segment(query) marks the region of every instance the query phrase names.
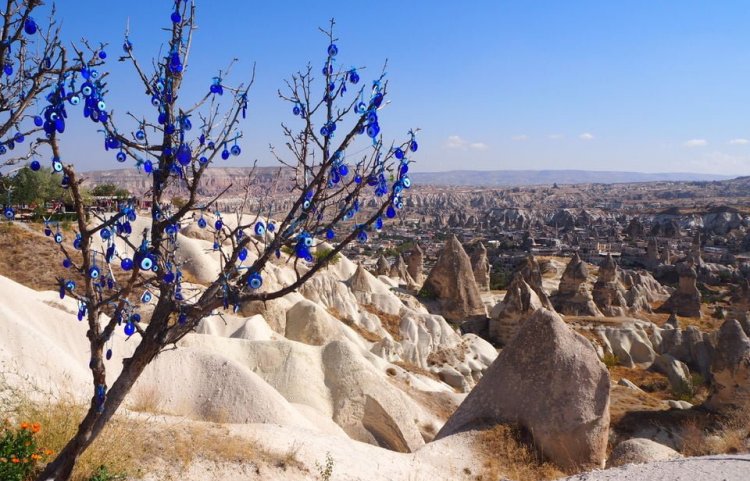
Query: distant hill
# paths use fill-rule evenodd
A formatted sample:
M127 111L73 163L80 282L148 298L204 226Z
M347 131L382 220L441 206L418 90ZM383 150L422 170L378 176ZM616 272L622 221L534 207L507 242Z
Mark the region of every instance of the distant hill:
M497 170L489 171L467 170L457 170L441 172L414 172L409 174L417 184L476 186L497 186L551 184L612 183L630 183L664 181L714 181L731 179L733 176L694 173L649 173L609 171L563 170Z

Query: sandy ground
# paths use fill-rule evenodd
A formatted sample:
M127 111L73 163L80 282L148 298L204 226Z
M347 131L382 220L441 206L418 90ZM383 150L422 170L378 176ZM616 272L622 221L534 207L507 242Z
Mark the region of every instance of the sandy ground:
M565 478L565 481L682 481L690 480L703 481L750 481L750 454L741 455L725 455L697 457L639 465L631 465L600 471L591 472Z

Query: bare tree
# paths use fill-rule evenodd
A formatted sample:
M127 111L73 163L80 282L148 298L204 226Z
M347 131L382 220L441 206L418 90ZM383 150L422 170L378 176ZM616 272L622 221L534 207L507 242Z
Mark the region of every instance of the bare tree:
M311 66L293 76L279 96L289 103L299 128L281 125L287 139L285 152L271 151L292 180L275 188L289 199L284 213L275 209L269 185L252 191L252 178L234 226L217 214L208 223L202 213L214 211L220 196L206 198L198 194L206 169L217 160L240 154L240 121L245 117L255 70L239 87L228 87L229 68L219 72L203 97L190 105L181 96L195 24L195 4L178 0L172 13L169 43L148 69L137 60L134 47L126 35L120 60L131 64L153 105L156 122L128 111L125 119L134 125L129 134L115 115L95 111L105 128L107 149L114 150L117 161L135 160L137 168L150 177L150 219L140 238L131 231L138 214L135 203L123 203L113 215L97 215L95 222L86 222L87 207L81 194L81 180L71 165L62 165L63 176L73 198L78 219L74 253L60 245L70 267L83 275L82 285L60 278L60 293L79 300L79 318L87 321L93 396L77 433L39 475L38 480L68 480L77 459L102 431L147 365L164 349L175 344L215 310L234 309L249 301L268 301L295 291L353 241L364 242L403 206L404 191L410 187L407 156L418 148L411 130L401 144L384 146L377 111L386 105L387 85L384 71L369 86L359 79L362 68L340 68L333 21L324 32L328 41L327 53L318 84ZM178 232L190 221L212 234L221 263L220 274L199 294L191 297L183 291ZM122 371L110 387L106 383L107 343L118 326L138 344L132 356L123 360ZM295 270L294 282L274 290L263 284L263 276L270 262L285 262ZM83 97L103 98L107 85L100 79L87 82ZM149 319L142 319L135 311L141 301L155 305ZM45 138L55 159L59 159L57 131ZM170 188L186 193L179 203L169 202ZM323 240L329 246L322 255L313 256ZM116 238L129 247L119 253L114 242Z

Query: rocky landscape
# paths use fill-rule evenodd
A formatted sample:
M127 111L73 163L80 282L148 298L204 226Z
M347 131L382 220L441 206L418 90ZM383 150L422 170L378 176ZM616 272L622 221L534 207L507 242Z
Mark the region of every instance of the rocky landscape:
M170 453L143 458L132 454L120 465L129 479L364 479L497 480L553 479L573 474L575 479L684 479L684 472L705 470L700 479L745 479L750 424L746 416L750 395L749 267L741 249L750 232L750 216L744 215L750 190L739 180L700 184L643 184L622 191L618 206L563 207L579 201L591 202L605 186L526 187L508 191L471 191L423 187L408 199L414 210L396 228L375 237L368 249L353 247L296 291L271 301L246 303L236 313L219 311L203 320L196 331L156 357L134 388L119 419L144 439L166 435L181 439L220 436L218 454L198 450L179 463L170 462ZM76 321L77 303L54 292L54 272L34 272L32 257L50 254L47 239L36 224L4 223L0 232L5 260L0 259L0 369L4 391L53 408L66 399L73 405L84 403L90 386L85 324ZM198 295L218 273L221 261L208 236L191 222L180 229L178 247L189 295ZM282 255L267 268L263 290L291 284L299 267ZM111 341L107 375L113 378L136 345L118 329ZM641 205L680 189L703 192L699 198L684 197L670 213L643 211ZM150 315L148 301L137 309L145 323ZM710 205L726 202L734 187L733 205L717 209ZM117 244L118 251L129 252L129 245ZM323 473L329 459L333 474ZM496 276L507 270L505 284Z

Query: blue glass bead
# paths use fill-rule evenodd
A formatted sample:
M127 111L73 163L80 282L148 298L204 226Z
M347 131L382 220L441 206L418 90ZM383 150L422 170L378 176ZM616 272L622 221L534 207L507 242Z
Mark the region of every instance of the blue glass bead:
M362 177L360 175L356 175L354 179L354 181L356 184L360 184L362 181Z
M109 264L114 256L115 248L114 243L107 248L105 255L105 261Z
M301 111L301 110L300 106L296 104L293 108L293 115L297 116L300 115Z
M373 96L372 100L372 104L377 108L381 106L384 97L382 93L378 92Z
M330 240L335 238L335 232L333 229L329 228L326 231L326 239Z
M45 236L50 236L52 233L51 229L47 226L45 226L44 232Z
M380 128L378 124L374 123L367 126L367 135L371 138L375 138L378 134L380 132Z
M126 39L124 43L123 44L123 49L125 52L129 52L131 51L133 46L131 42L130 41Z
M88 272L88 276L92 279L98 279L100 275L100 269L96 266L94 266L90 268Z
M199 163L204 164L208 162L208 158L204 156L201 156L199 159Z
M146 160L143 165L144 172L149 173L151 173L153 170L153 164L150 160Z
M399 160L402 160L404 157L404 153L402 149L401 148L397 148L394 153L395 158Z
M7 76L9 76L13 74L13 68L12 64L8 63L7 62L4 66L3 71Z
M106 360L111 360L113 354L112 349L107 349L106 354L105 356Z
M396 216L396 212L393 206L391 205L389 205L386 210L386 216L389 218L393 218Z
M231 154L234 156L239 156L241 152L241 148L236 144L231 147Z
M52 162L52 167L53 171L58 173L63 171L63 165L62 163L59 159L55 158Z
M123 151L119 151L116 155L116 160L121 163L126 161L126 155Z
M128 271L132 269L133 267L133 262L132 260L128 258L124 258L121 262L121 267L124 271Z
M262 285L263 281L262 278L259 273L252 273L248 278L247 282L249 287L252 289L259 289Z
M4 211L4 216L9 220L13 220L15 216L15 214L14 210L10 207L6 207Z
M164 282L171 284L175 279L175 275L174 273L170 271L171 272L167 272L164 277Z
M334 57L338 54L338 49L336 45L334 44L330 44L327 50L329 56Z
M204 229L207 225L207 224L206 220L202 217L198 219L197 224L199 228Z
M35 116L33 120L35 126L40 127L44 124L44 120L39 116Z
M364 243L368 240L368 236L366 232L364 230L360 230L358 234L357 235L357 239L360 243Z
M161 103L161 100L157 97L159 96L154 95L153 97L152 95L151 101L152 105L156 107L160 107ZM160 114L159 119L159 124L164 123L163 117L164 119L166 118L166 114Z
M139 141L144 141L146 137L146 135L144 131L142 130L138 130L135 134L135 138Z
M134 334L136 330L134 324L130 322L127 322L124 328L124 331L125 335L130 336Z
M403 176L408 172L409 168L407 163L401 163L399 171L400 175Z
M360 78L356 70L352 69L349 74L349 80L352 84L356 84L359 82Z
M151 291L145 290L141 297L141 302L144 303L149 303L152 299L153 295L149 292Z
M103 50L98 52L98 57L103 60L107 58L107 53Z
M214 228L217 230L219 230L223 227L223 223L221 219L217 219L214 224Z
M376 219L375 226L377 230L381 230L383 227L383 221L382 217L379 217Z
M65 258L62 264L65 269L70 268L72 265L71 259Z
M63 239L63 237L61 233L56 233L54 237L54 239L55 243L59 244L62 243Z
M165 133L168 135L173 135L176 129L174 125L170 123L165 128Z
M40 170L41 166L40 162L36 160L33 160L30 164L30 168L32 171L36 171Z
M246 248L243 248L239 251L238 256L238 257L240 261L243 261L247 258L248 252Z
M26 34L31 35L35 34L37 31L37 25L33 18L29 17L25 20L24 25L24 30Z
M16 133L14 137L14 141L17 143L21 143L25 140L25 136L21 133L19 132L17 133Z
M148 256L144 256L140 261L139 265L142 270L150 270L154 265L153 260Z
M416 140L412 140L410 143L410 149L412 152L416 152L418 149L418 144Z
M254 229L256 235L262 236L265 232L265 226L263 222L257 222Z
M187 315L184 313L180 313L178 317L178 323L181 325L185 324L187 321Z
M71 280L67 280L65 284L65 289L69 291L71 291L75 290L76 286L76 285L75 281Z
M100 237L104 240L106 240L110 238L111 236L111 232L110 230L105 228L100 231Z
M186 166L190 164L192 156L192 152L187 144L181 144L177 151L176 157L178 162L182 165Z
M221 158L224 160L226 160L229 158L230 154L230 153L225 147L221 154Z
M172 22L175 23L179 23L181 20L182 19L180 13L177 11L173 11L170 17Z
M267 230L270 232L274 232L276 227L274 223L270 222L269 222L267 226Z
M217 81L215 81L210 87L210 92L213 94L223 95L223 86Z
M411 181L409 177L404 176L401 180L401 182L404 188L408 188L407 189L411 187Z
M81 89L81 94L87 97L91 96L94 90L93 86L90 82L86 82L82 84Z

